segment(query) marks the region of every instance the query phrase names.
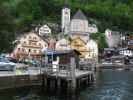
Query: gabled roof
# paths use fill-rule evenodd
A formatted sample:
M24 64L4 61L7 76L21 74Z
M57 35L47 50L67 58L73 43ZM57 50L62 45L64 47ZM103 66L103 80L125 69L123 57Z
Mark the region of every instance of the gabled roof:
M72 40L71 44L72 43L74 42L72 41L80 41L84 44L86 44L86 42L82 39L79 37L77 37L73 39Z
M73 19L78 19L87 20L87 18L81 10L79 9L73 17Z
M30 34L34 34L44 41L44 42L48 43L48 40L44 37L41 36L35 32L29 31L31 32L26 32L22 34L17 36L16 39L17 40L19 40L25 36Z

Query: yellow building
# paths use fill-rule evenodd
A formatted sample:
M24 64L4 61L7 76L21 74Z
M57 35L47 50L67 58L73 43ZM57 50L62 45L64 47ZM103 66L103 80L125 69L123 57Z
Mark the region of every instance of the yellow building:
M86 54L89 52L86 47L86 43L79 37L76 38L72 40L71 39L70 46L72 49L75 49L81 53L81 57L85 58Z

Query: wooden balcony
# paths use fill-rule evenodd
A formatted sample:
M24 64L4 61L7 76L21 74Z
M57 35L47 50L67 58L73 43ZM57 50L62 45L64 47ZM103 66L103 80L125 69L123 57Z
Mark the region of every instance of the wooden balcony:
M22 44L23 47L32 48L42 48L42 46L38 45L32 45L26 44Z

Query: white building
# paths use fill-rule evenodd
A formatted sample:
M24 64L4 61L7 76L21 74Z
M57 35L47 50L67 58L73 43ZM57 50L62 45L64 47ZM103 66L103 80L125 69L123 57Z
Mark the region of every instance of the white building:
M87 55L86 54L86 58L98 58L98 47L97 43L93 40L89 40L87 44L86 45L87 50L89 51Z
M88 21L86 17L81 10L78 10L74 16L73 17L71 21L70 28L70 32L73 33L77 32L81 33L85 33L83 34L88 33Z
M96 25L92 24L91 26L88 22L88 19L87 18L81 10L78 10L75 15L74 15L72 19L71 18L71 11L69 7L68 6L68 0L65 0L65 5L63 9L62 10L62 18L61 22L62 24L61 29L62 27L62 32L64 32L66 34L73 33L82 35L80 34L84 34L83 35L90 33L97 33L98 31L98 27L97 29Z
M110 29L106 29L105 32L106 41L107 41L109 47L117 47L120 41L120 37L121 38L119 33L111 31Z
M60 39L62 40L57 41L55 49L58 50L70 50L70 42L69 41L65 39Z
M44 25L40 27L39 30L39 35L42 36L50 36L51 34L51 30L49 26L48 25Z
M98 31L98 29L96 25L94 24L90 25L92 24L89 24L88 31L90 33L97 33Z

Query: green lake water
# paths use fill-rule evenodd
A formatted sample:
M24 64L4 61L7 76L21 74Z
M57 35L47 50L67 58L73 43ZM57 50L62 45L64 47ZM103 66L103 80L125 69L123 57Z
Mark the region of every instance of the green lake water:
M45 92L44 91L41 87L33 86L35 87L27 87L11 89L4 90L0 91L0 100L133 100L133 71L127 71L109 70L105 70L103 71L98 73L97 76L96 82L92 85L87 87L85 87L79 90L77 90L77 93L72 95L73 94L69 94L69 91L53 90Z

